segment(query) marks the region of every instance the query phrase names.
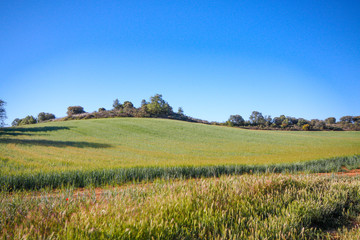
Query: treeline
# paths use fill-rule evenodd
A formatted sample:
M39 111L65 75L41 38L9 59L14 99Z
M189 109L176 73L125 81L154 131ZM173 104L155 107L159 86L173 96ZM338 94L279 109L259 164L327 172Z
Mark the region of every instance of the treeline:
M33 124L41 122L52 121L57 120L55 121L78 120L83 119L104 118L127 117L152 118L164 118L209 124L209 122L204 120L196 119L185 115L183 110L180 106L177 112L174 112L172 107L163 99L161 94L156 94L147 101L143 99L139 108L136 108L133 103L129 101L125 101L121 103L118 98L113 101L113 108L109 110L102 107L97 110L99 111L91 112L92 113L86 112L82 106L69 106L67 109L67 116L62 118L56 119L54 114L41 112L36 119L34 116L28 116L22 119L17 118L12 122L12 126L17 126L29 124Z
M306 131L313 130L360 130L360 116L343 116L337 121L335 117L330 117L323 120L316 119L308 120L302 118L298 118L282 115L278 117L264 116L261 112L253 111L249 118L246 122L241 115L231 115L228 120L225 124L229 126L243 127L244 128L258 129L295 130L302 130Z
M67 110L67 116L63 118L55 119L55 115L50 113L39 113L38 117L28 116L22 119L17 118L13 121L12 126L16 126L54 120L59 121L87 119L100 118L130 117L149 118L165 118L206 124L246 128L251 129L284 130L301 130L305 131L314 130L360 130L360 116L343 116L337 121L335 117L330 117L324 120L315 119L309 120L282 115L278 117L265 116L260 112L254 110L247 121L241 115L230 115L229 119L225 122L211 122L204 120L194 118L185 115L183 110L180 106L175 113L168 102L163 99L161 94L156 94L147 101L143 98L140 107L136 108L132 102L128 101L120 102L118 98L113 101L113 108L108 110L103 107L94 112L89 113L85 111L83 107L79 106L69 106Z

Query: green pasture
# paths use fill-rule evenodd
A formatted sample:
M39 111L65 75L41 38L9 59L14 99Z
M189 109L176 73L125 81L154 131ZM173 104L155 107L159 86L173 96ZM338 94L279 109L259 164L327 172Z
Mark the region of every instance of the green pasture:
M0 130L0 175L14 175L30 173L59 172L71 170L87 170L152 166L159 167L225 165L250 164L250 165L288 163L360 154L360 132L326 132L262 131L198 124L172 120L160 119L128 118L118 118L114 119L102 119L71 121L52 122L13 128L4 128Z

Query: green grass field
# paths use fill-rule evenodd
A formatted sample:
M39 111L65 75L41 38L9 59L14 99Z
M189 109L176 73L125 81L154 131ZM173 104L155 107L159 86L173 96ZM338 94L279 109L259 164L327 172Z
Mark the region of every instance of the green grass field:
M292 174L296 172L320 172L339 171L343 165L351 168L360 167L360 132L300 132L247 130L161 119L118 118L59 122L54 122L0 130L0 238L5 239L204 239L336 239L358 239L359 229L351 225L360 219L360 177L319 176L315 174ZM93 189L99 185L104 189ZM80 191L77 187L87 187ZM60 188L54 191L50 188ZM274 174L268 172L285 173Z
M288 163L360 154L360 132L300 132L278 131L258 131L198 124L171 120L159 119L118 118L59 122L55 122L25 126L17 128L9 128L0 130L0 158L1 174L12 174L87 169L135 167L133 166L185 166L243 164L261 164Z

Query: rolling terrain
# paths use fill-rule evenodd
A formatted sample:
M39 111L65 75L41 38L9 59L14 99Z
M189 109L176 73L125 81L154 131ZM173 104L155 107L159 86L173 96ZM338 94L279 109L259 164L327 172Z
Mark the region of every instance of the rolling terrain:
M0 131L0 156L1 174L12 175L27 173L64 171L71 170L82 170L137 167L157 166L162 167L248 164L252 165L300 162L304 161L360 154L360 132L323 132L258 131L199 124L171 120L159 119L129 118L117 118L115 119L102 119L75 121L52 122L13 128L5 128Z
M346 175L292 174L296 172L324 172L339 171L344 165L350 169L360 167L360 132L313 132L259 131L199 124L161 119L119 118L72 121L52 122L0 130L0 238L7 239L41 238L46 239L255 239L358 239L360 215L360 180L358 176L352 177Z

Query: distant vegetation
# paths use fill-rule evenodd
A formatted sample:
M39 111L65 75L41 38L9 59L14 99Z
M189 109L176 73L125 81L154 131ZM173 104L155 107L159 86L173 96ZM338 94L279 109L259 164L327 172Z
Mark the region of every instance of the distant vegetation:
M174 112L172 107L163 99L161 94L156 94L150 98L149 102L143 99L139 108L136 108L132 102L128 101L121 103L119 99L115 99L113 103L113 109L107 110L101 107L97 112L88 113L84 111L83 107L79 106L69 106L66 117L55 120L59 121L100 118L131 117L146 118L164 118L215 125L220 125L253 129L280 130L301 130L305 131L316 130L360 130L360 116L343 116L337 121L335 117L330 117L324 120L314 119L309 120L302 118L298 118L282 115L278 117L265 116L260 112L254 110L247 121L241 115L231 115L226 122L211 122L204 120L193 118L184 114L184 111L180 106L177 112ZM55 115L48 113L40 113L37 119L31 115L23 119L16 118L12 123L12 126L17 126L36 123L55 119Z
M0 127L3 127L4 125L4 121L6 118L6 113L5 106L6 102L0 99Z

